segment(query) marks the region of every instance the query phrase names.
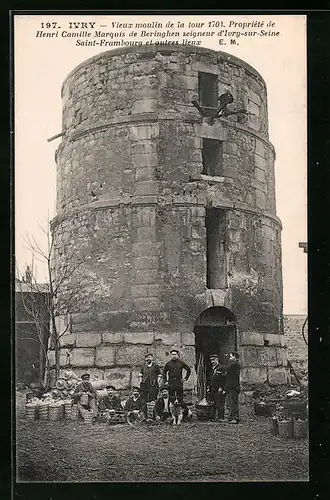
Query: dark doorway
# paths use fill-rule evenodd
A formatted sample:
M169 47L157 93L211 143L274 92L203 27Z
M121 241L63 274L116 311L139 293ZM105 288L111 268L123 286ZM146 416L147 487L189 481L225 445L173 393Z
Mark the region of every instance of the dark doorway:
M225 307L212 307L202 312L197 318L194 329L195 337L196 362L197 382L197 390L198 396L201 400L205 396L205 392L210 380L212 372L210 361L210 355L214 354L218 354L220 364L226 365L228 361L228 355L230 351L236 350L237 346L236 319L233 313Z

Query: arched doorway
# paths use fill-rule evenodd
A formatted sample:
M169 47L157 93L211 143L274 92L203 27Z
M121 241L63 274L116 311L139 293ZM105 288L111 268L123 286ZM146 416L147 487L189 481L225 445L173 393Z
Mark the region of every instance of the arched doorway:
M203 398L206 394L206 388L208 385L212 372L210 361L210 355L214 354L218 354L220 364L226 365L228 361L228 353L237 349L237 342L236 319L235 315L228 308L220 307L212 307L205 310L200 314L196 320L194 328L195 338L196 362L197 384L197 394L199 398Z

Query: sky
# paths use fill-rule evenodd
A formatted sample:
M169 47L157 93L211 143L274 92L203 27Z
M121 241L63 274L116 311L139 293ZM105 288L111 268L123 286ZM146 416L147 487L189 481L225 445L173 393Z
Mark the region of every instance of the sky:
M179 43L183 38L202 41L200 46L230 53L246 61L258 71L266 82L268 95L269 139L276 149L275 175L276 179L277 214L283 223L282 240L282 256L284 291L284 314L305 314L307 310L307 256L298 245L300 241L307 241L307 88L306 63L306 19L304 15L260 16L255 15L233 16L167 16L157 15L149 16L51 15L17 15L14 20L15 166L15 250L17 267L21 270L33 260L26 242L27 235L35 237L42 247L46 248L46 238L42 228L47 227L47 221L55 216L56 176L55 151L60 142L60 138L47 143L47 139L61 132L62 109L61 86L68 73L77 65L92 56L107 50L112 47L77 46L75 38L61 35L75 30L69 29L69 22L95 22L95 28L112 34L123 32L122 39L128 41L134 39L129 34L132 30L122 28L112 29L112 22L130 23L155 21L164 25L156 31L167 31L166 22L174 23L174 28L168 30L180 33ZM38 281L44 281L46 276L45 264L34 260L34 267ZM255 25L262 22L267 36L253 35L253 31L262 31ZM151 38L140 38L140 29L133 29L137 34L134 40L144 42ZM37 31L45 33L57 32L58 36L36 36ZM189 23L205 23L201 28L189 28ZM204 35L194 38L186 32L204 32ZM47 28L47 23L57 23L56 28ZM239 30L251 35L237 37ZM89 28L92 37L87 40L93 40L95 29ZM218 35L220 29L232 35ZM222 21L226 27L213 27ZM254 23L254 26L243 26L244 23ZM225 45L218 45L221 38ZM178 22L185 25L179 28ZM205 34L215 32L213 36Z

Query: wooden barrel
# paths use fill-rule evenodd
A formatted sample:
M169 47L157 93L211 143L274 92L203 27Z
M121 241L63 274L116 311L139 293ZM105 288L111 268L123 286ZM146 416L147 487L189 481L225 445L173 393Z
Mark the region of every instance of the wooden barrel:
M49 418L49 404L45 403L39 405L39 419L42 420L48 420Z
M279 436L284 438L288 439L293 437L293 427L292 420L279 420L278 423Z
M25 407L25 415L28 420L33 420L37 419L37 407L36 405L26 404Z
M298 419L293 421L293 437L297 439L305 439L307 436L307 420L304 420Z

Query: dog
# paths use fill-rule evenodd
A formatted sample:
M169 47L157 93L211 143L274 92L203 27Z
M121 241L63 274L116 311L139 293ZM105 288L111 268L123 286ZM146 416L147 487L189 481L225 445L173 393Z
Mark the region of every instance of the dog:
M184 415L184 409L182 405L180 403L177 398L174 401L169 404L169 409L173 419L173 425L180 425L182 422Z

